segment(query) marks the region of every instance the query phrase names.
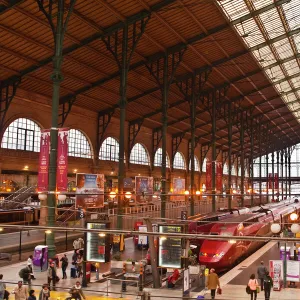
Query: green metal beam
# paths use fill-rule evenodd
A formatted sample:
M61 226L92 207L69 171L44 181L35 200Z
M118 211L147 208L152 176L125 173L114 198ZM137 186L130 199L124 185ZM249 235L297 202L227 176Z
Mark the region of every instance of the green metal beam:
M13 8L13 7L18 5L25 1L26 0L7 0L7 5L2 3L1 5L0 3L0 15Z

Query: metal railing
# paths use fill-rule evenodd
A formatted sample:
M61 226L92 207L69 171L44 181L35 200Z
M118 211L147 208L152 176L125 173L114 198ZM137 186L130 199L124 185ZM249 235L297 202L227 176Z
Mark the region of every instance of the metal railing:
M17 191L13 193L6 198L4 200L1 204L1 207L4 209L14 209L21 208L27 205L28 204L28 200L30 199L32 194L35 190L35 187L33 186L29 187L23 187Z

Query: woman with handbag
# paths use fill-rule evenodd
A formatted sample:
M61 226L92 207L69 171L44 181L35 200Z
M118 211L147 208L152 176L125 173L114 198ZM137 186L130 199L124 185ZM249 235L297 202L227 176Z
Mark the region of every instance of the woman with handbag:
M259 287L259 285L257 279L255 279L255 274L252 274L250 277L248 284L248 285L250 289L251 300L256 300L257 298L257 294Z
M219 279L218 275L215 273L215 269L211 269L210 272L210 273L207 278L206 287L211 290L211 298L214 299L215 299L215 297L217 286L219 291L220 294L221 292L221 291Z

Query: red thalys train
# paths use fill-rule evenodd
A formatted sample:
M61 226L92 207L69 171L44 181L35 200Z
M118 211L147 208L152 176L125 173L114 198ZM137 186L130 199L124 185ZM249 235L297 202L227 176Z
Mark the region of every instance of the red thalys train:
M283 203L274 206L270 205L267 207L261 207L257 210L252 210L252 212L226 219L226 223L216 223L211 226L210 233L212 235L220 235L233 237L230 241L224 241L204 240L200 248L199 259L200 264L205 265L209 268L213 268L220 272L228 269L243 257L247 256L259 247L263 243L252 241L237 241L233 238L236 236L271 236L272 234L270 228L272 223L281 221L286 216L300 208L300 203L289 204Z

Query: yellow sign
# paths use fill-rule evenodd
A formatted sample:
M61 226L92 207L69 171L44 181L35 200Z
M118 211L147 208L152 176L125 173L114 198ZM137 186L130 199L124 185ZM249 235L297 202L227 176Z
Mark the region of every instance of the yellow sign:
M205 270L205 276L207 277L209 274L209 269L207 267Z
M114 235L113 238L113 242L114 244L119 243L120 243L120 235Z

